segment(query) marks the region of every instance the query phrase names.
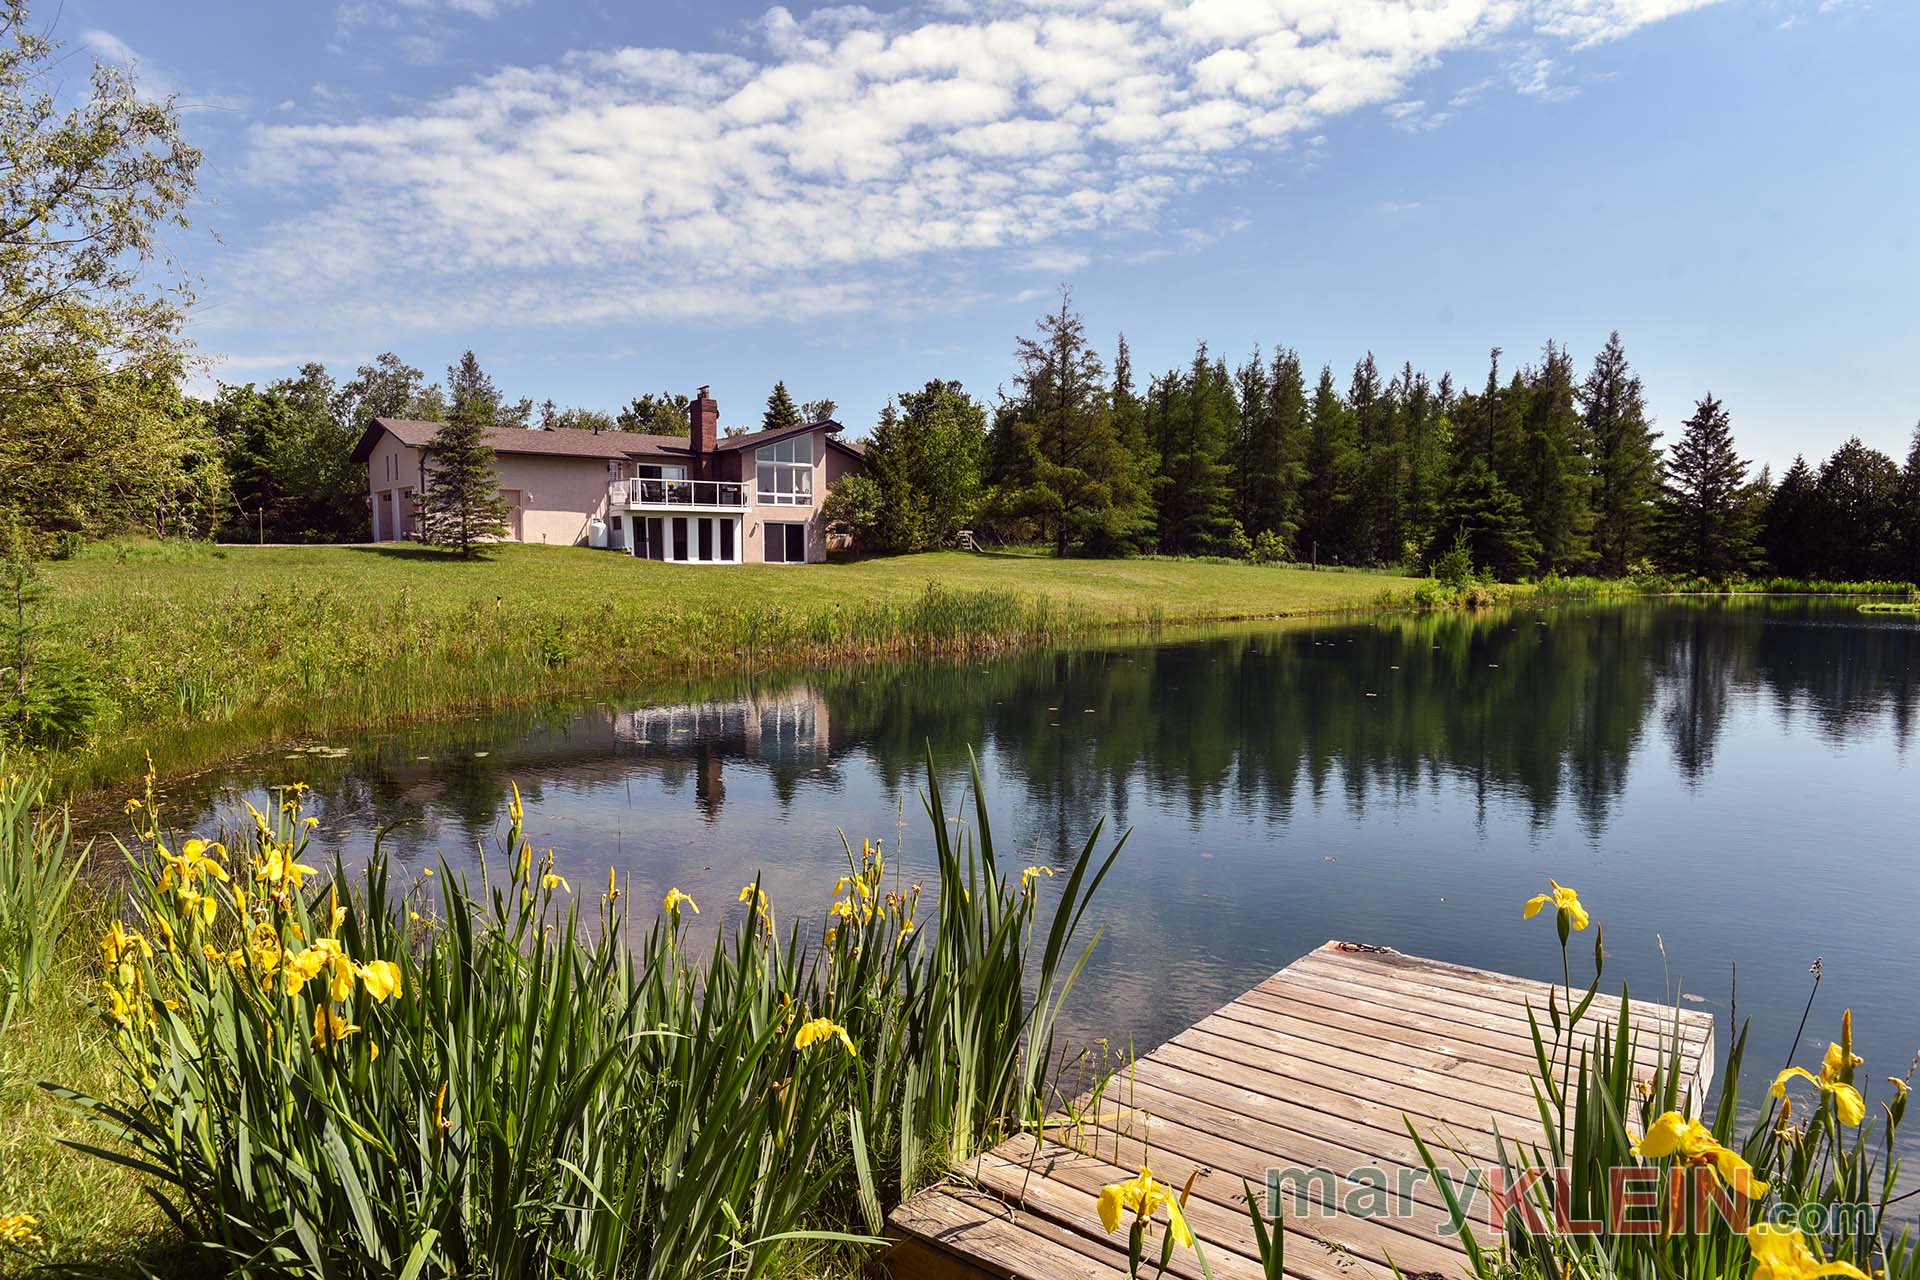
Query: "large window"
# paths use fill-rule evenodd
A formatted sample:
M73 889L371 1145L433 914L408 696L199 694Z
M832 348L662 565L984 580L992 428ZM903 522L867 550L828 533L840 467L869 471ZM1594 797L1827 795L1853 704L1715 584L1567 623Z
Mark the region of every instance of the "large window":
M804 563L807 559L807 526L800 522L778 522L768 521L763 523L764 537L764 558L767 563Z
M813 455L811 434L803 434L756 449L758 501L763 504L811 506L812 500Z

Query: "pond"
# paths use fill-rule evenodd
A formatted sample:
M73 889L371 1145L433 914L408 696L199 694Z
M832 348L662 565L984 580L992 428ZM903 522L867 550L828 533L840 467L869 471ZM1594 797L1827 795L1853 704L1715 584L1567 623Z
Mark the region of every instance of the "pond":
M1555 979L1560 961L1548 919L1522 923L1519 905L1553 877L1577 887L1605 931L1609 986L1701 1007L1755 1021L1747 1078L1763 1083L1790 1055L1813 1067L1849 1004L1871 1076L1904 1075L1919 1043L1920 772L1913 749L1920 698L1920 626L1834 601L1658 601L1274 626L951 663L894 664L747 682L675 705L608 704L370 734L233 764L172 789L173 824L208 831L280 780L313 784L317 853L364 859L376 835L410 874L443 857L460 867L495 845L511 779L525 795L529 834L584 893L597 893L612 865L644 904L678 885L700 902L705 930L736 916L739 886L758 872L782 915L818 918L845 863L839 835L883 837L907 877L930 876L928 822L921 804L929 742L950 807L966 790L968 748L977 752L996 841L1008 866L1064 865L1099 820L1133 834L1091 913L1106 929L1070 1016L1073 1031L1147 1049L1328 938L1353 939L1496 970ZM1825 975L1802 1046L1791 1044L1819 959Z

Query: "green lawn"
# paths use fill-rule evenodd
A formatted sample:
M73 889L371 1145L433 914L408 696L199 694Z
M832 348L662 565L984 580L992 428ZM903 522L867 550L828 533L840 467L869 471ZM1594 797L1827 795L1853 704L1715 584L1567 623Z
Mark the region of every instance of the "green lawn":
M472 562L413 546L225 548L125 543L93 546L77 559L47 565L41 616L49 662L86 672L101 700L86 743L62 755L77 785L116 782L152 751L164 772L194 767L246 747L332 729L451 714L786 664L953 651L1067 639L1104 628L1276 617L1390 606L1416 585L1400 576L1181 560L1091 561L952 552L811 566L676 566L579 549L508 545Z

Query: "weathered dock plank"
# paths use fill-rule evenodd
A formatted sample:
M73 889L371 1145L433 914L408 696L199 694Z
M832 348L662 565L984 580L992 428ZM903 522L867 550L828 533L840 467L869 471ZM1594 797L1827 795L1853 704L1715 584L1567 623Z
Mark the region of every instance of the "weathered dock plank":
M1261 1274L1242 1183L1261 1189L1270 1166L1328 1170L1335 1199L1362 1188L1354 1173L1372 1167L1389 1175L1423 1166L1406 1129L1410 1119L1447 1169L1496 1164L1499 1139L1536 1143L1542 1136L1529 1079L1535 1061L1526 1007L1544 1017L1552 985L1348 943L1330 941L1140 1059L1109 1084L1097 1111L1082 1105L1077 1122L1061 1116L1041 1136L1021 1135L985 1154L952 1182L916 1196L891 1215L888 1271L901 1280L1101 1280L1126 1275L1125 1236L1104 1232L1095 1209L1099 1190L1150 1163L1158 1179L1177 1188L1194 1179L1187 1215L1219 1280L1256 1280ZM1446 1207L1439 1189L1418 1179L1403 1213L1378 1217L1340 1213L1289 1218L1286 1272L1300 1280L1389 1280L1394 1273L1459 1275L1463 1257L1458 1242L1440 1231ZM1714 1031L1711 1013L1634 1002L1629 1015L1637 1067L1647 1072L1677 1044L1698 1103L1713 1077ZM1194 1257L1177 1250L1169 1271L1183 1280L1201 1280ZM1591 1017L1617 1021L1621 1002L1596 998Z

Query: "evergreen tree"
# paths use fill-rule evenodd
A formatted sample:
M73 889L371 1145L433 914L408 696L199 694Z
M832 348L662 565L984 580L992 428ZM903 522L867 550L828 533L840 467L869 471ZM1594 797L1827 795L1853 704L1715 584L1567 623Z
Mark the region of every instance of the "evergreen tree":
M1322 366L1312 403L1304 456L1306 477L1302 490L1301 546L1295 555L1317 562L1352 563L1355 557L1349 510L1352 503L1355 456L1352 416L1336 391L1330 367Z
M1896 579L1920 585L1920 425L1916 427L1895 500L1895 561L1892 574Z
M500 395L470 349L448 370L449 410L446 421L427 448L427 479L422 497L422 533L430 543L457 548L463 558L471 558L480 542L506 534L508 507L497 481L494 451L488 440L500 409Z
M1728 415L1721 402L1708 394L1700 399L1665 461L1659 525L1659 546L1663 567L1676 572L1718 579L1747 571L1753 562L1753 513L1746 483L1747 463L1736 455Z
M1853 437L1840 446L1819 470L1817 484L1823 538L1819 568L1820 576L1848 580L1869 580L1891 573L1896 557L1896 512L1902 472L1893 459Z
M1647 419L1641 381L1630 369L1618 331L1612 333L1578 392L1592 451L1592 544L1597 572L1608 577L1624 576L1648 549L1659 488L1660 464L1656 433Z
M986 410L964 391L960 383L935 380L888 403L868 442L862 472L836 484L828 499L827 519L847 526L862 550L889 553L923 551L948 545L971 520L981 501L986 444Z
M990 498L994 514L1029 526L1062 556L1075 549L1104 554L1126 549L1151 527L1152 511L1148 493L1151 459L1130 455L1122 445L1114 423L1103 364L1086 339L1084 320L1072 311L1070 292L1062 289L1060 308L1037 322L1038 337L1017 339L1015 393L1008 405L996 451L1004 468Z
M1521 501L1477 455L1472 455L1452 480L1426 552L1429 565L1458 545L1464 545L1471 555L1473 567L1505 581L1514 581L1535 573L1541 549L1530 528Z
M1400 376L1397 397L1401 412L1404 455L1401 546L1396 558L1406 564L1417 563L1432 536L1445 483L1448 436L1444 414L1449 395L1437 394L1424 373L1416 373L1408 361ZM1443 379L1443 385L1450 394L1451 381Z
M804 402L799 409L804 423L812 424L833 421L838 409L837 402L828 398Z
M1761 543L1769 566L1774 573L1797 578L1812 578L1818 574L1821 554L1821 500L1815 475L1803 456L1796 456L1792 464L1770 496L1762 521Z
M1133 380L1131 354L1125 335L1120 334L1117 343L1110 396L1113 430L1120 450L1127 457L1137 460L1137 469L1144 485L1143 500L1149 512L1154 508L1160 457L1149 436L1145 403L1136 392ZM1151 546L1151 521L1143 521L1139 532L1131 541L1115 546L1118 551L1144 550Z
M1372 351L1355 365L1347 399L1354 422L1357 456L1355 499L1352 508L1357 525L1349 537L1359 561L1378 564L1396 561L1402 553L1403 521L1401 509L1404 459L1400 435L1400 416L1393 386L1383 383Z
M767 400L762 422L762 430L779 430L803 426L801 414L783 381L777 381Z
M1165 419L1160 428L1162 485L1158 499L1161 550L1175 554L1227 554L1234 550L1239 527L1234 518L1230 449L1239 413L1230 376L1223 361L1210 359L1204 342L1197 349L1186 376L1171 372L1166 376Z
M1235 519L1248 534L1255 533L1254 494L1264 474L1270 474L1271 468L1261 457L1263 449L1269 448L1272 440L1272 405L1269 373L1257 346L1234 373L1240 413L1234 427L1230 456Z
M1576 407L1571 355L1550 340L1545 347L1540 365L1527 371L1521 444L1511 465L1512 487L1526 513L1530 529L1539 546L1539 568L1544 572L1570 572L1583 568L1588 559L1592 519L1587 497L1589 454L1584 425Z

